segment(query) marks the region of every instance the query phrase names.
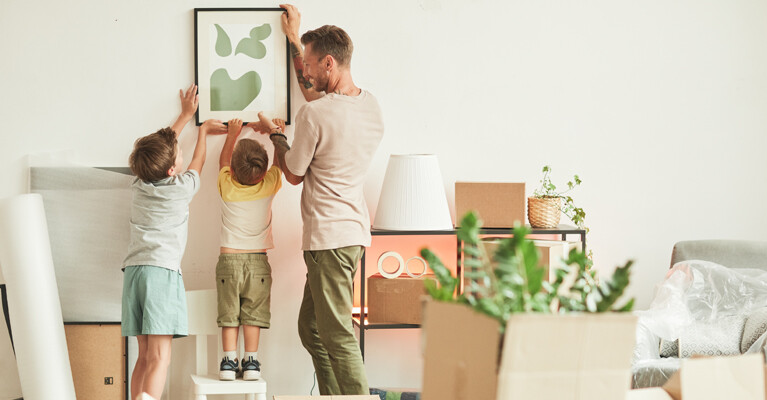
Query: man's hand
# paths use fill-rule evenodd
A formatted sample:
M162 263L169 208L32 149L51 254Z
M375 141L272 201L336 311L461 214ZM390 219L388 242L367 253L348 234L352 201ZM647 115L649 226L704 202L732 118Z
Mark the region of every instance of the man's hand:
M286 122L284 120L277 118L273 119L272 118L272 122L277 125L280 129L280 131L284 133L285 131L286 126Z
M235 119L230 120L228 123L228 135L230 135L236 137L241 133L242 125L243 121L240 119L235 118Z
M200 134L208 135L211 134L226 134L228 130L226 125L224 125L222 121L214 119L209 119L204 122L200 127Z
M181 89L179 93L182 109L181 115L190 120L194 115L198 107L199 99L197 93L197 86L193 84L186 90L185 94Z
M290 42L300 45L299 36L300 18L300 14L298 10L295 6L288 4L282 4L279 6L287 11L281 15L283 33L285 34Z

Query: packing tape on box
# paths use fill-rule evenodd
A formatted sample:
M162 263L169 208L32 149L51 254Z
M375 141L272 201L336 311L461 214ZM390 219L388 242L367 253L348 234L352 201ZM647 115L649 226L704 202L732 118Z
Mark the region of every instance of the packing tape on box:
M75 400L75 394L53 261L42 196L38 194L26 194L0 200L0 261L7 288L9 314L15 349L20 381L24 398L31 399L50 399Z
M403 271L405 267L405 263L403 257L398 253L394 251L388 251L380 255L378 259L378 270L381 275L389 279L393 279L399 277ZM384 270L383 265L384 260L390 257L394 257L398 261L398 265L397 269L393 272L388 272Z

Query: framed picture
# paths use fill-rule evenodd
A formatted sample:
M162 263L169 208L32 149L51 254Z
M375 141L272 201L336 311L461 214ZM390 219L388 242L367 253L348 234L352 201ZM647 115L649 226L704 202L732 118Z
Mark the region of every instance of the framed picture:
M246 122L258 121L257 113L261 111L270 118L280 118L290 125L290 85L288 41L281 28L282 8L232 8L228 9L206 8L195 8L195 71L199 97L199 106L196 118L197 125L211 118L227 121L233 118L239 118Z

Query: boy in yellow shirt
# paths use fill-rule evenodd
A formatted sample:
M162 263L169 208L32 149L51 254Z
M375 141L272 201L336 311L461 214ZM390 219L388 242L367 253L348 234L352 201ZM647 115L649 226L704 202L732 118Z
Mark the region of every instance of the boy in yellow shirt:
M261 328L268 329L270 325L270 306L271 270L266 251L274 247L271 228L272 216L271 207L274 196L281 187L282 173L279 167L274 164L267 170L269 159L264 147L255 140L244 138L237 141L242 128L242 120L234 119L228 122L228 134L220 156L218 184L222 208L222 222L220 255L216 268L216 282L218 302L218 326L222 328L222 343L224 355L220 365L219 378L223 380L234 380L239 372L238 358L236 352L239 326L243 326L245 353L242 359L242 375L244 380L255 380L261 377L260 362L256 359ZM260 133L276 125L285 126L282 120L269 121L259 112L260 122L247 125Z

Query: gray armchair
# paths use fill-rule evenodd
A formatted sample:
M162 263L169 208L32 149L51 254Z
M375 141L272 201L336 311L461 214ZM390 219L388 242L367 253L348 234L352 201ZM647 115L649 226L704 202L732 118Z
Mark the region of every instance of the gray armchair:
M731 268L743 268L767 270L767 242L755 241L727 240L701 240L697 241L684 241L676 243L672 251L671 266L682 261L695 260L710 261ZM660 358L656 360L644 360L633 368L633 378L632 387L637 388L662 386L666 381L678 368L679 364L678 359L674 358L666 359ZM740 340L747 340L743 336Z

